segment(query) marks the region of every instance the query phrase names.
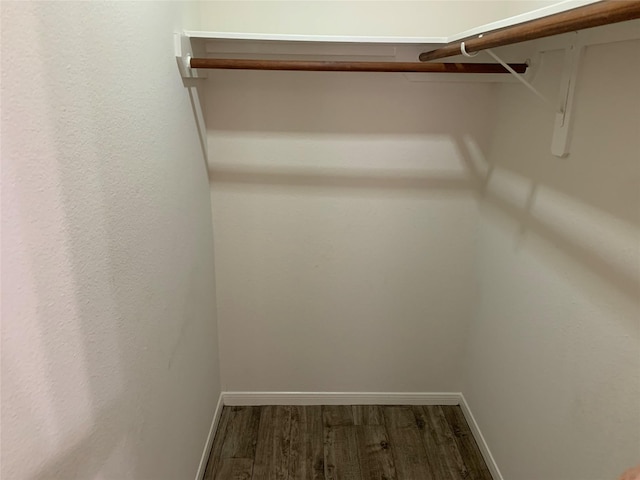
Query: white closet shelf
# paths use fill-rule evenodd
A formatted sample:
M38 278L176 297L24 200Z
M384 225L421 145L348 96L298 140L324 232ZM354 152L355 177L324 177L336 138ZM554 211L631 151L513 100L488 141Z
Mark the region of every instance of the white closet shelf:
M189 38L207 40L229 40L271 42L302 42L336 44L352 43L357 44L415 45L440 45L457 41L491 31L534 20L597 2L600 0L566 0L556 4L480 26L448 36L418 37L390 36L364 36L330 35L284 34L201 31L185 31L184 35Z
M513 82L508 74L495 72L492 65L487 65L487 73L464 73L476 68L459 65L457 70L451 65L451 73L416 72L415 68L431 66L417 62L419 53L446 45L448 37L339 36L335 35L305 35L187 31L176 35L176 55L182 76L186 78L206 78L208 72L202 68L192 68L191 59L201 59L200 64L223 65L228 68L235 63L237 68L252 69L251 65L258 65L258 60L270 61L268 68L263 63L259 69L290 70L316 69L338 71L393 71L399 67L409 81L452 81ZM520 62L515 68L522 72L522 59L527 57L519 53L507 57L508 62ZM465 63L479 63L494 62L487 58L473 60L465 59ZM206 62L206 58L219 60ZM346 66L342 62L353 63ZM381 64L383 69L376 70Z
M523 45L508 49L504 54L502 64L509 63L513 70L486 63L482 65L467 65L483 63L490 59L485 55L479 59L463 58L464 63L453 66L448 62L439 66L421 66L417 59L426 53L450 48L452 43L533 21L599 2L598 0L566 0L550 6L487 24L448 36L417 37L397 36L359 36L197 31L187 31L176 35L176 54L181 73L186 78L206 77L205 69L230 69L354 71L402 72L410 81L455 81L512 82L506 71L517 71L530 77L534 68L526 68L525 62L531 67L529 59L535 52L531 50L531 46ZM197 68L192 66L192 59L198 59Z
M545 101L556 114L551 150L558 158L569 154L572 108L581 55L586 45L614 42L639 37L640 1L617 2L610 0L566 0L553 5L444 37L347 36L187 31L176 35L175 50L179 68L184 78L198 78L207 76L203 69L240 69L360 72L400 72L410 81L440 81L521 82ZM549 100L530 83L542 52L560 49L566 51L558 101ZM464 63L427 63L433 60L462 54ZM499 64L481 63L488 55ZM490 49L501 47L500 57ZM476 57L481 50L486 50L487 55Z

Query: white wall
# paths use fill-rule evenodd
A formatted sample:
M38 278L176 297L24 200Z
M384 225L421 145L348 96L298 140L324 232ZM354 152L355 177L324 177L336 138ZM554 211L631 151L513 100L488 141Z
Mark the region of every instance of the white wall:
M470 337L467 379L463 390L506 480L596 480L616 478L623 470L637 463L640 450L640 298L640 95L640 41L587 47L576 96L574 135L569 158L557 159L549 151L554 116L529 91L516 85L501 85L497 121L488 161L491 165L481 209L477 263L480 276L479 294ZM547 53L535 84L554 99L558 88L562 58L560 52Z
M172 55L174 29L185 26L188 5L175 3L2 2L2 479L194 479L219 393L211 218L206 169L187 89L183 86Z
M206 1L201 3L201 29L213 31L288 34L409 36L428 37L453 35L468 29L558 2L539 0L532 1L510 0L430 0L414 1L396 0L374 1L346 1L304 0L274 1L249 0L245 1Z
M490 85L410 83L400 75L371 75L246 72L211 72L207 85L207 118L216 254L223 390L382 391L458 391L461 387L464 340L472 308L477 180L470 169L473 154L481 153L491 125L492 98ZM526 2L519 8L511 2L389 2L207 2L202 5L202 29L245 32L394 35L447 35L541 5L549 2Z
M207 118L211 175L223 390L240 391L460 391L461 383L462 348L471 311L474 231L477 212L473 181L468 171L469 148L480 149L487 138L492 101L489 84L410 83L401 75L245 71L211 73L207 83Z

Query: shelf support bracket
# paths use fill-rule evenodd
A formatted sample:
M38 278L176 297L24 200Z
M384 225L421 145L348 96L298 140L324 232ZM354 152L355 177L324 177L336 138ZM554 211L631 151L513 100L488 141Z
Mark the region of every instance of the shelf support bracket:
M519 81L525 86L533 93L550 107L552 108L552 102L545 96L540 92L530 83L521 75L514 70L505 62L490 49L484 50L495 60L503 66L507 70Z
M559 94L559 108L555 116L555 120L551 151L554 156L561 157L565 157L569 154L569 150L571 139L571 132L575 93L581 58L583 53L584 47L580 42L576 41L567 46L565 50L565 57Z
M584 48L583 44L578 41L572 41L565 49L565 55L557 107L521 75L514 71L499 57L490 49L484 50L495 60L501 64L519 81L555 111L553 135L551 145L551 153L555 156L562 158L568 156L571 138L572 114L576 87L581 59Z

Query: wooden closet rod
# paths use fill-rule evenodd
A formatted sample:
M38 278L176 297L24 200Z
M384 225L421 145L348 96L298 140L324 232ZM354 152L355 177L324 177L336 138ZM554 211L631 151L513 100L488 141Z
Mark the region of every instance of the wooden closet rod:
M490 74L501 73L509 73L502 65L491 63L431 63L409 62L360 62L338 61L308 61L236 59L190 58L190 68L211 69L232 69L265 70L314 71L368 72L412 72ZM524 63L509 64L517 73L524 73L528 65Z
M491 48L509 45L517 43L579 30L636 19L640 17L640 0L604 0L603 1L545 17L484 34L481 38L473 38L464 41L466 53L471 53ZM461 42L458 41L432 51L421 53L418 58L424 62L461 54Z

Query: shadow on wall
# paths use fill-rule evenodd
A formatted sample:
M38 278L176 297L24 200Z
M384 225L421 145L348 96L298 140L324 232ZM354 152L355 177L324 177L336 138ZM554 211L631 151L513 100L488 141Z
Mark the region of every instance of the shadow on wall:
M533 236L541 239L558 251L564 259L600 278L604 283L621 293L631 302L639 305L640 280L637 267L620 260L619 254L637 249L637 229L640 223L621 225L618 220L603 238L602 228L611 223L611 216L602 212L595 216L593 210L576 199L560 194L530 178L518 176L512 173L508 175L486 161L468 139L459 139L458 144L473 176L479 199L518 224L518 231L514 233L514 248L519 248L520 243ZM576 275L577 286L584 276ZM603 225L597 221L609 217ZM581 285L592 291L592 286ZM590 237L595 240L584 241Z
M493 142L487 158L477 155L481 182L478 263L480 267L479 297L469 338L465 393L505 478L613 478L637 460L640 417L635 400L638 395L638 349L640 284L639 255L640 155L638 77L640 63L628 61L638 56L638 41L587 47L577 83L572 143L568 158L554 158L549 151L554 120L552 112L545 110L529 92L517 85L500 86ZM534 84L552 99L557 91L562 67L561 52L547 52Z
M430 82L412 82L399 73L306 72L238 71L211 71L207 83L207 126L209 133L232 132L281 133L285 134L306 133L317 135L329 134L339 136L385 136L473 134L481 146L486 147L490 131L494 108L491 84Z
M209 173L210 181L231 184L258 185L265 185L287 187L299 187L346 190L372 190L421 191L425 190L450 191L473 191L477 186L473 179L463 175L426 175L421 170L415 173L405 172L400 176L396 170L384 171L379 170L374 173L367 174L353 169L329 169L315 168L307 169L267 168L261 169L246 167L219 166L210 168Z
M114 262L118 257L120 239L110 238L116 216L110 215L103 177L105 160L100 154L109 151L106 136L98 136L105 126L100 120L111 113L101 108L84 84L103 84L94 80L93 74L60 54L66 50L55 41L59 15L32 5L14 5L12 10L2 12L17 23L30 25L32 56L27 84L34 90L20 93L32 115L28 122L38 126L37 142L41 147L38 173L27 162L15 162L16 171L25 181L14 206L19 210L21 236L30 239L30 248L24 253L23 268L29 272L28 286L33 292L34 310L28 323L35 321L32 344L22 346L38 354L38 362L33 366L20 352L3 358L3 368L12 374L3 377L3 391L15 371L20 381L12 389L22 405L10 405L11 409L27 409L28 413L21 415L22 431L12 427L2 433L12 439L18 451L4 458L5 468L18 462L21 473L32 471L28 478L35 480L59 478L93 478L99 474L118 447L127 442L127 432L140 422L127 413L127 406L136 400L127 393L138 379L131 377L124 364L134 360L135 354L128 345L122 323L131 313L122 311L123 302L114 281L118 276ZM88 29L89 22L65 22L68 35L100 41L95 32ZM20 448L25 431L40 451L28 462ZM74 66L74 79L67 84L61 80L61 66L65 61ZM39 184L34 174L48 179L35 197L29 186ZM91 20L100 7L93 5L80 9ZM29 127L25 123L14 138L22 138ZM131 446L134 477L136 444ZM33 148L27 145L25 157L29 158Z
M474 179L469 175L456 147L453 135L470 135L479 146L488 143L492 85L410 82L400 74L378 74L303 72L248 72L214 72L207 81L206 102L209 160L217 254L220 331L229 346L240 341L251 354L238 359L231 347L221 346L223 381L237 390L332 391L459 391L462 348L470 307L466 300L473 284Z
M181 151L194 125L179 125L174 115L189 119L179 77L170 57L161 63L151 52L170 52L172 23L181 6L158 9L156 4L15 4L3 5L3 38L30 58L13 58L7 82L12 84L12 125L5 125L24 156L11 163L18 181L16 204L19 235L24 241L20 270L27 279L16 302L27 296L30 312L19 312L26 321L6 340L16 351L3 349L3 438L3 472L34 480L82 478L179 478L175 470L195 472L208 425L192 426L193 418L180 418L183 411L202 412L202 396L182 394L193 390L185 365L203 365L206 341L213 339L206 314L214 311L210 294L213 283L211 240L206 182L201 195L184 195L204 173L197 146ZM80 40L102 53L104 62L91 63L69 45ZM141 32L138 18L158 19L161 23ZM4 423L7 408L18 411L15 421ZM181 93L167 100L158 108L158 94ZM122 63L121 52L125 42L132 61ZM19 32L9 30L4 18L11 18ZM163 438L162 431L176 433L172 440ZM194 431L205 432L201 438L191 438ZM28 46L17 48L17 37ZM113 36L114 26L120 33L119 41ZM159 139L171 124L171 134ZM212 387L208 385L202 388L207 397ZM158 476L158 466L169 467ZM177 444L186 451L175 454ZM6 43L2 53L10 57ZM12 404L4 404L5 392Z
M492 209L514 220L518 225L518 231L514 233L514 248L519 248L520 243L540 238L560 255L541 255L557 269L568 268L576 285L592 296L602 296L602 290L587 278L597 278L602 282L599 286L611 287L637 308L640 301L640 272L637 265L638 241L640 230L640 162L640 144L638 136L640 101L637 95L629 96L629 92L637 91L638 65L629 66L627 59L637 56L637 41L587 47L576 93L571 151L567 158L555 158L550 152L554 114L544 109L526 90L510 85L502 87L490 161L482 157L482 151L475 149L476 176L481 188L481 198ZM558 88L562 63L562 52L547 53L536 85L552 99ZM611 86L612 72L627 72L615 77L615 88ZM607 66L601 61L589 61L592 58L606 58Z
M182 84L188 91L191 108L194 118L197 130L200 147L202 154L202 158L205 164L207 164L207 147L206 128L204 116L202 97L203 86L201 81L197 79L182 78Z
M633 240L624 230L638 228L637 161L626 153L616 155L616 168L604 160L606 147L612 154L629 143L628 131L610 132L608 141L600 135L586 135L568 159L558 159L549 153L553 118L524 88L517 99L502 107L513 117L534 116L514 135L494 139L497 163L489 163L487 152L494 125L495 98L489 85L408 82L400 75L258 72L215 72L208 81L207 118L210 151L209 178L211 184L294 188L311 193L327 189L343 194L374 190L430 194L436 192L472 192L520 225L519 241L530 233L544 240L570 262L591 273L635 303L640 289L637 271L617 259L615 249L634 248ZM627 225L616 229L617 240L585 242L585 235L596 234L603 226L595 220L610 217L605 223L620 220ZM559 84L559 65L548 61L546 66L557 74L546 75L540 88L552 98ZM502 170L513 176L509 189L518 191L517 195L501 194ZM592 124L601 121L595 111L583 112ZM523 153L502 161L500 150ZM549 126L532 132L530 125ZM580 228L564 228L578 220ZM554 202L550 208L539 195ZM518 85L498 88L518 89Z
M221 71L212 73L208 81L207 120L210 153L209 180L220 184L255 185L338 190L343 194L372 189L414 192L473 192L475 179L466 172L452 139L456 135L470 134L478 145L485 146L488 136L487 123L481 120L490 114L490 85L409 82L400 74L386 74L283 72L235 72Z

